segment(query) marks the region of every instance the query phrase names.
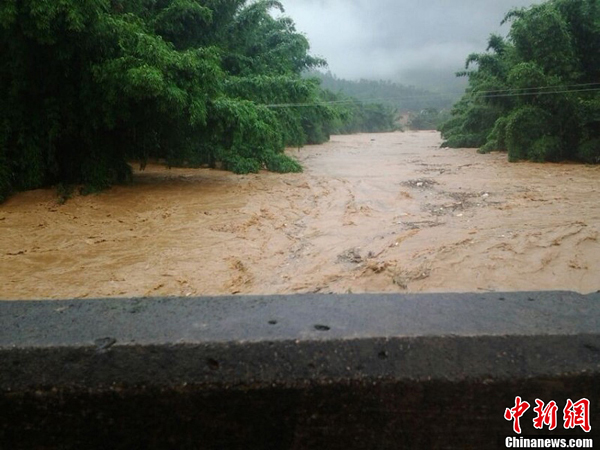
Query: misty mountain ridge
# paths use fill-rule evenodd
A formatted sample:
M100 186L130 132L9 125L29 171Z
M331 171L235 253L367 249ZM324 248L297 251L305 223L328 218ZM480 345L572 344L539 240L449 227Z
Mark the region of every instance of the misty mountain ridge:
M356 81L339 78L330 71L324 72L316 70L305 72L304 76L318 78L321 82L321 87L335 93L342 93L365 103L378 103L392 106L400 112L413 112L428 109L444 110L451 108L464 92L464 88L445 86L441 89L432 90L420 87L406 85L390 80L377 80L361 79Z

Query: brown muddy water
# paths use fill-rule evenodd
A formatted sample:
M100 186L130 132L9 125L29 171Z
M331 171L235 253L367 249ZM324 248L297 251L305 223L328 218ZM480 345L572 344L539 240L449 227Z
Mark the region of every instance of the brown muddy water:
M298 293L489 291L568 289L584 293L600 290L600 167L571 164L508 163L504 154L479 155L472 149L440 149L440 135L432 131L332 137L331 143L288 152L305 166L304 174L260 174L240 176L217 170L170 169L154 165L136 174L133 184L117 187L97 195L78 196L59 206L55 190L38 190L17 194L0 206L0 299L82 298L89 297Z

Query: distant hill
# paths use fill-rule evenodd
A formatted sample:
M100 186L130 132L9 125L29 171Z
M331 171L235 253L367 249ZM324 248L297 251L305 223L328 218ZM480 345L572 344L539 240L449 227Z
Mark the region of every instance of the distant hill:
M430 91L425 89L404 85L387 80L378 80L380 81L362 79L358 82L339 78L330 72L310 71L304 75L321 79L321 86L335 93L342 93L364 102L385 104L393 107L401 113L416 112L428 109L442 110L451 108L460 96Z

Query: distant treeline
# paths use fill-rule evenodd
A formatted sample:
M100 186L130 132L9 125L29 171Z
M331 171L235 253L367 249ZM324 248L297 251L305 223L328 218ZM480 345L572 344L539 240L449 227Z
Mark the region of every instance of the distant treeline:
M401 129L397 110L391 106L381 103L374 103L362 102L354 98L339 92L334 93L324 88L321 95L322 101L327 104L336 111L336 118L332 123L330 130L332 134L350 134L360 132L368 132L370 133L395 131Z
M447 147L479 147L482 153L497 150L507 151L509 160L557 161L570 159L593 163L600 163L600 0L552 0L527 8L513 10L506 15L504 22L511 22L511 28L507 38L494 35L490 36L487 52L469 55L463 75L468 77L469 84L466 94L452 109L452 118L440 127Z
M167 165L220 166L238 173L255 172L262 168L283 172L302 170L298 163L283 154L284 147L324 142L332 132L376 131L394 127L394 108L364 104L323 90L317 80L301 76L307 71L326 65L324 60L310 56L308 40L296 30L292 19L271 15L272 9L284 10L280 2L272 0L32 0L0 2L0 201L14 191L53 185L84 185L87 190L101 189L131 177L130 160L163 159Z
M408 125L411 130L436 130L449 119L451 114L449 109L438 110L434 108L428 108L415 113L409 113L407 126Z
M440 110L449 109L459 97L455 95L441 92L434 92L412 86L407 86L387 80L378 80L380 81L362 79L358 81L354 81L338 78L330 72L324 72L317 70L311 70L307 76L320 78L322 87L336 93L342 93L363 102L370 103L380 103L394 108L401 113L417 113L424 110Z

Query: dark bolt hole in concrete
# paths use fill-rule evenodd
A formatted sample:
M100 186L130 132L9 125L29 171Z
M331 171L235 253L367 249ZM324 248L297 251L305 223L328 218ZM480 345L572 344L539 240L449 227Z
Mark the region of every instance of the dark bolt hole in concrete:
M212 370L218 370L220 366L219 362L217 360L210 358L208 360L207 358L207 363L208 367Z
M378 353L378 358L382 360L384 360L388 359L388 352L386 351L382 351Z

